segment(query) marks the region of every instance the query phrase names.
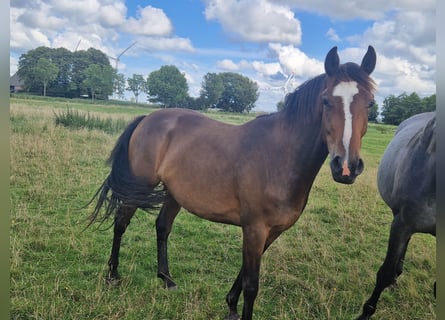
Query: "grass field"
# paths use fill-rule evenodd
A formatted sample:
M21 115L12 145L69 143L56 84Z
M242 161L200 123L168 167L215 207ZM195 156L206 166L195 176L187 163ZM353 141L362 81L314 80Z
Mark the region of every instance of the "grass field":
M186 212L177 217L169 243L169 253L171 272L179 287L176 291L165 290L156 275L156 239L154 225L156 216L141 211L137 213L123 238L121 253L120 270L123 280L119 287L110 287L104 283L113 230L101 231L92 228L82 231L92 207L82 209L110 171L104 163L118 136L95 130L65 128L54 124L54 113L69 108L100 116L129 121L136 115L150 113L153 109L131 106L106 106L58 101L25 100L13 98L10 105L11 129L10 145L11 173L10 182L11 196L10 231L11 319L179 319L183 320L222 319L227 313L225 296L239 270L241 258L241 232L239 228L202 220ZM371 124L363 141L362 156L365 162L365 171L352 186L339 185L332 180L327 164L323 167L314 184L307 207L299 221L273 244L263 257L259 294L255 304L254 319L301 319L354 319L360 312L374 285L375 274L385 255L391 214L380 198L376 186L376 173L379 160L394 131L394 127ZM432 286L435 280L435 238L424 235L414 235L407 252L404 272L395 288L384 291L374 319L406 320L413 319L423 320L436 319ZM254 116L213 113L209 116L232 123L243 123Z

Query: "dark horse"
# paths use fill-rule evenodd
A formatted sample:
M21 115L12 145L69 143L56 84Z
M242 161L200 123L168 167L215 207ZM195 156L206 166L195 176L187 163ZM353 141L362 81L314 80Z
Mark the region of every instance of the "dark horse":
M350 185L363 170L364 165L359 153L362 138L367 129L368 107L373 101L374 83L369 76L375 68L376 56L374 49L370 45L360 64L348 63L340 65L336 46L327 53L324 65L326 73L306 82L287 97L283 111L259 117L242 125L236 126L215 121L197 112L185 109L165 109L135 119L121 135L109 158L112 166L111 172L96 195L98 201L91 218L91 223L100 216L101 207L105 207L104 219L114 214L114 239L109 263L109 276L111 280L118 278L118 258L121 238L137 208L150 209L162 204L156 223L158 258L158 275L168 288L176 286L170 275L167 257L167 241L173 222L181 207L202 218L217 222L240 226L243 234L241 269L226 298L229 309L228 319L239 319L237 305L242 290L244 297L242 320L252 319L253 305L258 292L260 264L263 253L280 234L295 223L305 207L312 183L329 153L333 180Z
M373 293L363 307L363 313L357 320L369 319L374 312L380 295L385 288L396 282L397 277L401 274L405 255L410 238L415 233L428 233L436 236L436 184L435 175L436 157L435 153L436 145L436 136L435 132L436 122L435 111L416 115L402 122L398 128L393 139L385 151L378 170L378 188L383 199L391 209L394 216L391 227L386 257L377 274L376 284Z

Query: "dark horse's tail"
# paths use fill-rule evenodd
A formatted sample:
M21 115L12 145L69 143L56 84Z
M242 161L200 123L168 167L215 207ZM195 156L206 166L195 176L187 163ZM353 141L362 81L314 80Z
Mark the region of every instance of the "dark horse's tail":
M89 218L89 222L87 227L94 223L101 215L100 222L102 223L112 215L117 214L119 208L126 206L140 208L147 210L158 208L163 202L165 197L165 191L160 188L154 188L157 186L151 186L145 181L134 176L131 172L128 156L129 142L132 135L135 129L145 116L139 116L132 122L127 127L118 140L107 161L111 166L111 172L90 201L89 204L97 199L96 207ZM105 208L103 215L99 213ZM111 190L111 196L108 195Z

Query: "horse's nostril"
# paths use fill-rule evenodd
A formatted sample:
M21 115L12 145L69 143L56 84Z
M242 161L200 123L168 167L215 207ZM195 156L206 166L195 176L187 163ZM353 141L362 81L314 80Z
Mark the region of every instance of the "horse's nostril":
M357 169L356 170L356 174L358 175L362 173L364 169L364 163L362 159L360 158L358 161Z
M356 176L361 174L363 172L364 168L364 164L362 159L358 159L357 161L353 162L351 162L351 170Z
M332 159L331 164L331 168L333 172L337 172L342 170L342 162L340 156L336 156Z

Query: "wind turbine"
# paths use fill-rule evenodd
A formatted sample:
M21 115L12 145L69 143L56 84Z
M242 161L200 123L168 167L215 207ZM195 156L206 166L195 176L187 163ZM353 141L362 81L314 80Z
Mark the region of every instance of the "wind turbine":
M291 74L287 76L286 80L283 86L275 87L277 86L268 86L263 88L263 90L272 91L282 91L285 98L289 92L293 91L294 87L293 83L292 85L291 83L295 76L294 72L291 73ZM290 90L289 88L290 85Z
M284 85L284 96L286 96L289 92L290 91L292 91L292 87L291 90L288 89L288 87L291 81L294 77L294 72L292 72L288 77Z
M79 40L75 48L74 52L76 52L80 44L82 39L79 39Z
M115 60L115 65L116 75L118 72L118 64L120 60L120 57L127 51L137 43L137 41L133 43L124 50L118 55L115 57L107 56L111 59Z

